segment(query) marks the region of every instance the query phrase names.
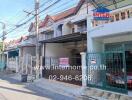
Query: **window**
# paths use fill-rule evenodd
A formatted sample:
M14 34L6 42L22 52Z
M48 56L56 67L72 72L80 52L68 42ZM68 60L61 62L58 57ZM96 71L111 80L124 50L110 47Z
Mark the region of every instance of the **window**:
M58 36L61 36L62 34L63 23L62 25L61 23L58 27Z
M75 31L75 28L72 28L72 33L76 32Z
M119 13L114 15L116 16L115 17L116 21L119 21Z
M121 12L121 18L122 20L125 19L126 14L124 13L126 12Z
M79 23L78 24L78 32L83 32L87 30L87 21L86 20Z

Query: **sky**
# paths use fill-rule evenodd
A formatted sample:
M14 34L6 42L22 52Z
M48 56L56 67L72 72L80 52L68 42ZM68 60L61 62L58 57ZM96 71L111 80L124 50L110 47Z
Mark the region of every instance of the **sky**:
M34 0L0 0L0 22L4 22L6 25L6 31L8 32L17 26L14 25L18 25L21 24L26 21L30 18L32 17L32 15L28 16L27 17L27 13L24 12L24 10L29 11L29 12L34 10ZM51 7L47 10L40 14L40 18L43 19L44 19L44 18L47 14L52 15L53 15L60 12L72 7L76 5L77 5L77 4L79 0L60 0L58 3ZM19 38L20 37L26 35L28 35L28 30L30 23L34 21L34 18L33 20L25 25L10 33L5 37L7 37L6 40L7 41ZM40 12L41 11L47 7L48 6L52 4L56 1L58 0L40 0L40 5L44 5L40 8ZM0 38L2 34L2 25L0 25Z

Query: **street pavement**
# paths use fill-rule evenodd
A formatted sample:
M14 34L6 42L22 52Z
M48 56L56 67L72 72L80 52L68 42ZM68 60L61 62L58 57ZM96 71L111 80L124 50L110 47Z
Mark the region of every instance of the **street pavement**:
M9 78L10 77L7 77L0 75L0 100L77 100L77 98L70 96L66 96L62 94L58 94L48 90L43 90L43 92L41 92L41 90L36 87L31 87L30 85L26 85L17 80Z

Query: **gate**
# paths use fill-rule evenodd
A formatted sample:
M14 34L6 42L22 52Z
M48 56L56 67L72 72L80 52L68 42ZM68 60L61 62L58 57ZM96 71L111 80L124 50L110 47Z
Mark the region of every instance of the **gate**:
M5 62L1 61L0 62L0 70L3 70L5 68L6 64Z
M19 57L19 72L20 74L24 74L30 76L32 77L30 78L35 77L36 77L36 68L35 70L36 66L36 57L34 56L28 55L26 55L22 57Z
M60 65L60 58L56 57L44 57L43 60L43 77L48 79L53 80L60 81L73 84L80 85L82 84L82 78L81 80L82 73L81 62L81 58L79 57L75 57L77 58L73 57L72 58L68 57L64 57L69 59L68 63L70 64L65 66Z
M86 56L87 64L87 68L88 66L87 71L88 77L87 82L88 86L93 87L99 88L107 90L116 92L123 93L127 94L128 90L127 92L127 80L126 69L125 52L121 51L110 51L112 52L95 53L87 53L87 58Z
M7 65L7 69L17 72L18 72L18 57L16 57L12 58L14 57L10 58L9 57Z
M6 68L6 64L5 55L3 57L3 54L0 54L0 71Z

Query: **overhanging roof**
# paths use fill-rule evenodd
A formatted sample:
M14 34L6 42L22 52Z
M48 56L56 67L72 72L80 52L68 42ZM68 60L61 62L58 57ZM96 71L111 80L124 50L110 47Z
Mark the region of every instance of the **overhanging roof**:
M111 10L114 10L128 5L132 5L132 0L88 0L89 3L93 4L95 8L101 7L105 7Z
M66 35L65 35L53 38L41 41L39 42L44 43L60 43L73 42L85 40L87 39L87 34L85 33L74 33Z

